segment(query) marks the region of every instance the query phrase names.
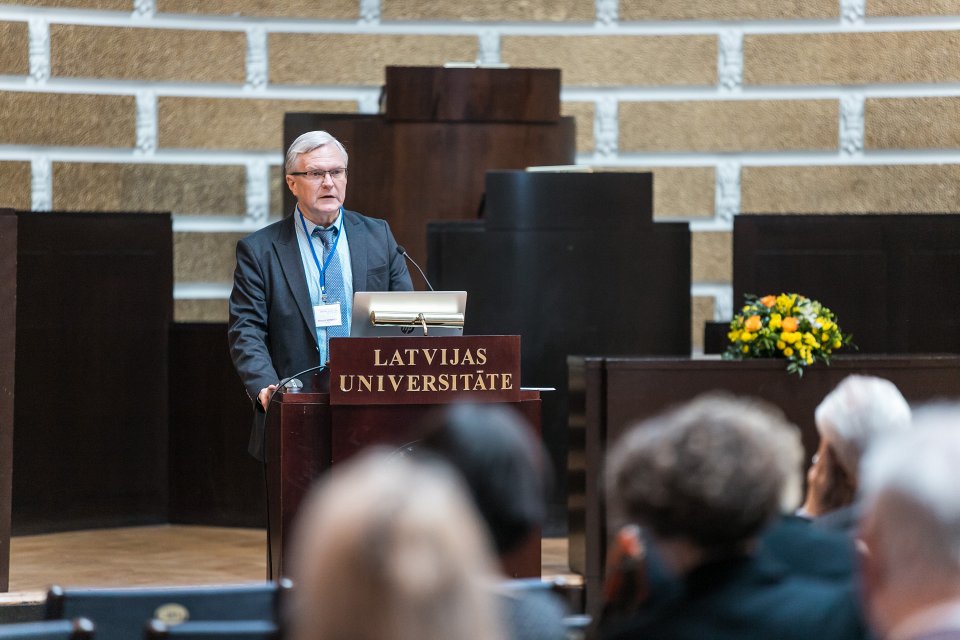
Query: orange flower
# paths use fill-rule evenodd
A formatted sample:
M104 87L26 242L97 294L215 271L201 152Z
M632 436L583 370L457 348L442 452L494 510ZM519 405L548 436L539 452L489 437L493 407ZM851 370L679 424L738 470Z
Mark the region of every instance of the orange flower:
M791 316L782 319L782 327L784 331L793 332L797 331L799 324L797 318Z
M744 327L746 331L755 332L759 331L762 325L761 320L759 315L753 315L745 320Z
M769 308L773 307L776 303L776 296L772 295L768 295L760 299L760 301L765 307Z

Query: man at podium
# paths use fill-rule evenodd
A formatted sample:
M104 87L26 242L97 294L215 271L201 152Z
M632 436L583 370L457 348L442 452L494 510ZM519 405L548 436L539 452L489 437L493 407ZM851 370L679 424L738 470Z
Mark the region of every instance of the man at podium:
M293 214L242 239L236 247L237 262L229 305L228 337L232 359L255 409L254 423L248 448L251 454L262 461L265 409L279 380L327 362L329 338L350 336L351 302L355 291L412 290L412 283L403 258L387 222L344 209L348 171L348 155L342 143L325 131L310 131L298 137L287 150L284 166L286 183L298 201Z

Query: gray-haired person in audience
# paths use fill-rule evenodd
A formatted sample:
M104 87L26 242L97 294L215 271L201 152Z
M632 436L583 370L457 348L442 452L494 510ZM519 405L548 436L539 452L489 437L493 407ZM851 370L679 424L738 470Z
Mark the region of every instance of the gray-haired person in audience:
M488 528L500 559L507 562L528 547L532 537L540 535L545 516L545 494L549 479L548 462L542 446L525 420L514 410L494 405L458 404L445 407L429 416L422 427L421 436L414 449L416 456L423 459L439 459L449 464L462 475L477 508ZM498 590L508 634L514 640L541 640L562 639L567 634L562 620L567 612L560 600L542 584L508 580L500 584Z
M781 562L760 540L762 530L786 508L792 508L799 502L802 452L798 430L775 408L762 402L709 394L631 428L610 451L605 482L612 532L635 526L642 532L649 558L657 558L660 585L667 583L674 588L629 610L620 609L604 618L601 631L605 639L666 638L674 640L777 639L847 640L864 637L866 632L851 585L799 574Z
M863 514L859 533L864 549L861 566L864 595L871 622L879 635L890 640L960 640L960 404L926 412L918 411L916 428L879 444L868 452L861 470Z
M376 451L362 454L331 471L307 499L296 526L290 572L295 584L288 613L291 640L496 640L504 638L493 586L497 583L495 558L484 527L457 475L450 468Z
M869 448L881 438L910 429L912 410L894 383L881 378L859 375L850 375L825 397L816 409L815 418L820 437L819 447L807 475L807 495L799 514L812 518L817 525L853 534L858 507L855 500L858 485L860 460Z

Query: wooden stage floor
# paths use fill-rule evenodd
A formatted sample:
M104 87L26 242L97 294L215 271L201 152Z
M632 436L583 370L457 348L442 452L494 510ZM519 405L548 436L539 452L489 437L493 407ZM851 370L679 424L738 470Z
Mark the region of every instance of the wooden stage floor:
M49 585L115 587L158 585L218 584L263 581L266 574L266 535L263 530L196 526L163 525L112 529L88 530L28 536L16 536L11 539L10 593L0 593L0 603L25 603L42 601ZM554 538L542 540L542 569L544 577L567 576L567 539Z

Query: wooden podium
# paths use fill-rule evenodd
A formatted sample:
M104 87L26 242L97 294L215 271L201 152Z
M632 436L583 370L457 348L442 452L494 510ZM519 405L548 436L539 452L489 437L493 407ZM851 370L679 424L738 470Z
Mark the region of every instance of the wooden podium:
M520 336L466 336L462 337L412 337L331 339L331 365L314 390L277 393L267 419L267 471L269 554L269 577L274 580L285 574L284 554L300 504L318 475L369 445L382 445L397 448L413 446L421 418L439 405L461 402L501 403L515 407L540 435L540 392L520 389ZM506 562L505 571L513 577L539 576L541 562L539 536Z

